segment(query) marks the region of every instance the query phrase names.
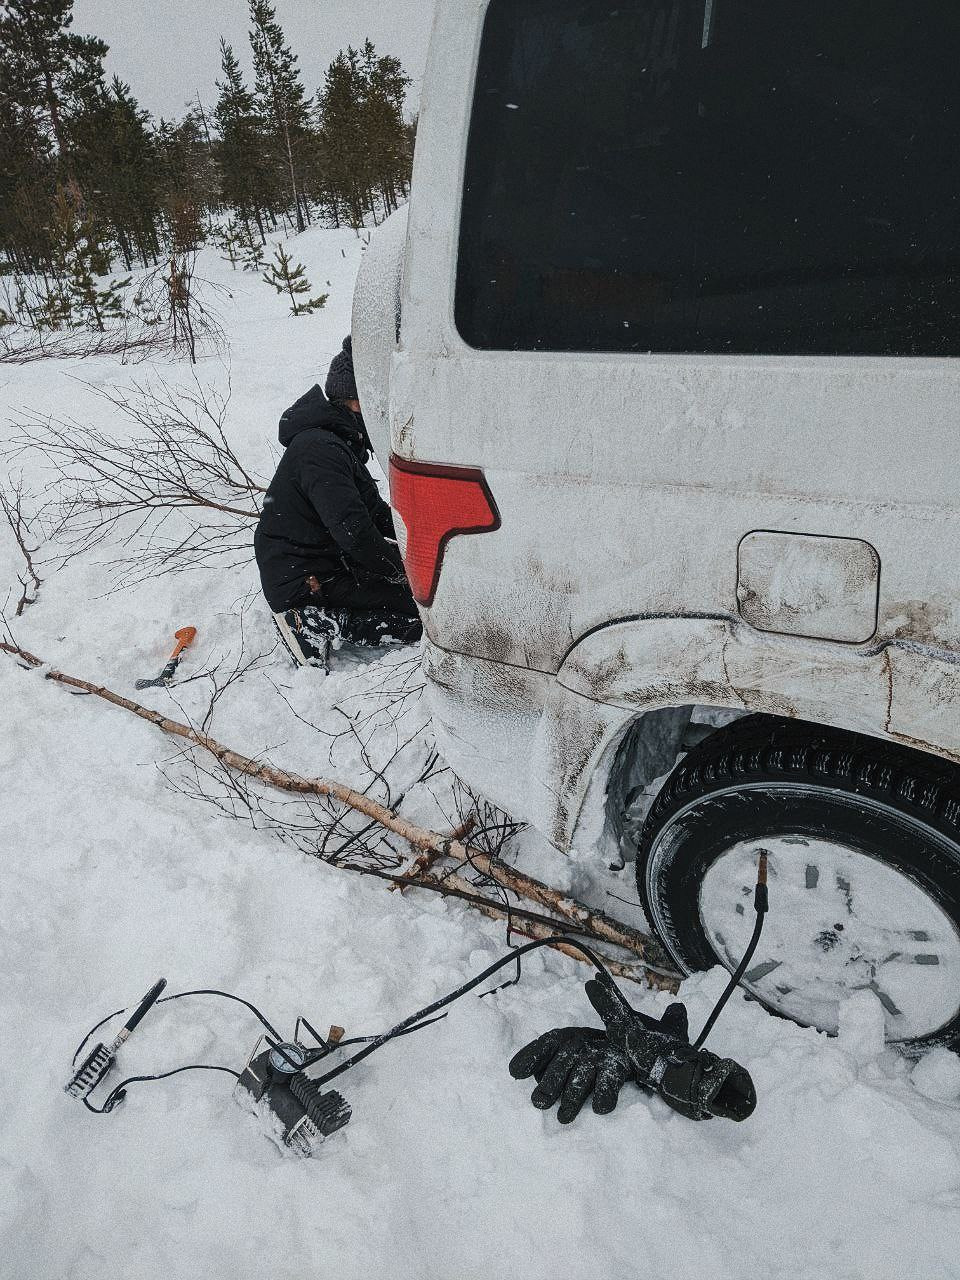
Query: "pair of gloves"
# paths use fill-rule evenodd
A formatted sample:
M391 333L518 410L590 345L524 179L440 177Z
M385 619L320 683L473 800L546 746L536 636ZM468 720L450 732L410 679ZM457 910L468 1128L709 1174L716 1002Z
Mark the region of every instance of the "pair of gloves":
M608 974L600 973L585 984L586 995L604 1023L604 1030L588 1027L565 1027L548 1031L517 1052L508 1066L514 1079L534 1078L537 1083L530 1100L543 1110L559 1102L557 1117L562 1124L572 1122L590 1095L595 1114L608 1114L615 1109L622 1086L629 1080L660 1095L670 1108L693 1120L717 1117L741 1121L751 1115L757 1103L754 1087L748 1072L736 1062L690 1045L686 1008L680 1003L671 1004L658 1021L633 1009Z

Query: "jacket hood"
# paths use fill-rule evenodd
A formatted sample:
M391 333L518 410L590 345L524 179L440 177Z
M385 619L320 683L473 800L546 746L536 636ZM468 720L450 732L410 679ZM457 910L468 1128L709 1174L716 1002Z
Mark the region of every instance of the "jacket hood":
M282 414L279 424L279 441L285 447L289 446L296 436L306 430L318 428L329 430L347 443L362 457L366 455L366 434L362 417L341 405L330 402L319 385L315 385Z

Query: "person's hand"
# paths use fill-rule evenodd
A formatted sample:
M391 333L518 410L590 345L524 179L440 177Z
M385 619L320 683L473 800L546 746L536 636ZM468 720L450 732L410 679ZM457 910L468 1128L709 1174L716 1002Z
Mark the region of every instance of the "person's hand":
M716 1117L744 1120L753 1112L757 1101L754 1087L748 1072L734 1061L690 1045L686 1008L680 1003L671 1004L659 1021L634 1010L612 979L605 973L584 984L591 1003L603 1021L610 1041L629 1062L632 1076L638 1084L656 1091L671 1108L689 1118L698 1120Z
M562 1123L569 1123L578 1115L585 1101L592 1095L592 1107L596 1114L608 1114L615 1109L622 1086L633 1074L630 1061L610 1040L606 1033L597 1028L581 1027L564 1027L548 1031L521 1049L509 1062L509 1073L516 1079L534 1078L537 1082L530 1099L537 1108L547 1109L559 1100L557 1119Z

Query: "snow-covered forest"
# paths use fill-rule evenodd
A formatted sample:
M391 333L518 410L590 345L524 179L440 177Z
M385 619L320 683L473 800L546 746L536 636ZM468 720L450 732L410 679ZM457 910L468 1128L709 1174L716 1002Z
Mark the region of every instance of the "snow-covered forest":
M73 32L73 0L11 0L0 11L0 315L0 348L9 354L25 345L15 329L24 327L43 338L85 328L100 333L122 321L156 338L188 289L196 251L209 240L251 272L264 270L266 235L323 225L359 227L390 212L407 193L415 124L403 114L408 78L396 58L378 53L366 38L341 50L317 86L309 86L270 3L249 0L249 37L254 79L248 84L236 51L221 37L216 102L195 101L181 118L154 120L138 103L133 89L115 76L108 82L103 64L108 48L100 38ZM143 268L131 289L133 268Z
M416 646L334 654L331 670L295 667L278 641L253 562L252 531L280 452L276 424L282 410L323 374L350 327L354 280L373 227L407 195L414 122L404 114L404 70L351 32L321 86L306 86L272 5L249 0L256 82L249 87L225 45L219 100L171 122L146 119L128 85L103 81L101 42L70 33L71 0L4 0L0 5L0 643L0 961L0 1071L0 1273L11 1280L92 1280L107 1273L144 1280L293 1280L304 1275L432 1280L626 1276L715 1280L956 1280L960 1183L960 1058L941 1047L914 1061L888 1045L870 1007L850 1002L837 1038L799 1027L735 993L710 1041L750 1070L760 1103L746 1123L693 1123L631 1085L612 1116L585 1110L571 1126L529 1104L531 1084L510 1079L509 1057L547 1027L596 1023L581 985L591 971L572 955L543 947L490 982L496 993L457 1001L446 1018L390 1045L338 1081L354 1116L307 1161L277 1147L263 1118L236 1104L230 1074L200 1071L132 1084L123 1105L101 1117L64 1094L77 1045L104 1015L129 1006L163 974L170 994L217 988L252 1002L287 1035L301 1013L320 1031L340 1025L348 1038L375 1035L464 982L575 903L643 930L630 866L609 867L587 846L566 857L456 780L434 748ZM247 1007L193 994L153 1009L120 1055L111 1083L198 1063L241 1071L263 1029ZM467 840L474 855L456 867L329 795L282 789L196 745L214 739L259 768L341 784L421 829ZM635 1007L658 1017L675 997L629 950L608 946ZM693 1028L701 1027L730 976L720 966L680 985ZM163 668L178 628L197 628L170 687L135 688ZM513 871L552 887L547 904L504 887Z

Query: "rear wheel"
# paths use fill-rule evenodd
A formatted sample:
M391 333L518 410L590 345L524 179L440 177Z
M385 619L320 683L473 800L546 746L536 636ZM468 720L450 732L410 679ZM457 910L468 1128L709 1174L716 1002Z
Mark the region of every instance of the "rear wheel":
M803 723L758 716L742 719L716 733L685 756L663 786L646 820L637 857L638 888L649 918L678 964L688 973L720 963L732 971L747 947L754 920L752 898L759 850L769 854L770 910L758 949L742 985L776 1013L829 1032L837 1030L840 1003L852 990L871 989L883 1006L888 1039L901 1042L960 1043L960 771L945 762L871 738Z

